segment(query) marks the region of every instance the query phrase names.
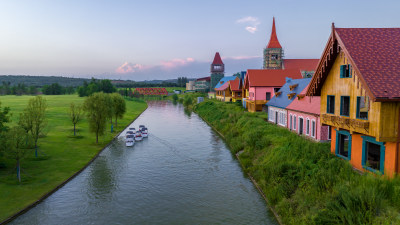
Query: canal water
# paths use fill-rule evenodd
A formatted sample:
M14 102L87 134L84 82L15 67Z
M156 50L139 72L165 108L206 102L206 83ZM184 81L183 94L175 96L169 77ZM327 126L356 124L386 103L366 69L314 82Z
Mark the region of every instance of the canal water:
M10 224L277 224L264 201L250 180L242 171L240 165L221 138L203 121L196 114L185 111L181 105L175 105L166 101L149 102L149 107L130 127L137 127L142 124L149 128L149 137L140 142L135 143L134 147L126 147L122 135L100 154L98 158L79 175L42 202L15 220Z

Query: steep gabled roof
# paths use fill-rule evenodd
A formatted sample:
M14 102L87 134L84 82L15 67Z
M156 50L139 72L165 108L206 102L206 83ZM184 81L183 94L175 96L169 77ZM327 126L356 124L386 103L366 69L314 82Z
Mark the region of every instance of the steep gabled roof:
M241 91L241 87L240 86L241 81L240 79L237 79L229 81L230 85L232 91Z
M217 84L215 87L215 89L219 88L220 87L226 83L231 80L234 80L238 78L235 76L228 76L221 78L221 79Z
M320 99L322 99L318 96L309 97L311 96L306 96L300 99L296 98L286 107L286 109L308 113L318 115L320 114ZM299 95L305 95L307 90L308 86L302 90Z
M339 50L344 52L345 56L349 61L357 77L361 83L361 86L366 92L372 101L400 101L400 28L335 28L332 23L332 32L319 63L317 69L310 86L307 91L307 95L320 95L321 89L333 63L339 53Z
M284 59L283 62L284 69L298 69L301 71L315 71L319 61L319 59Z
M273 17L272 31L271 34L269 42L267 46L267 48L282 48L278 40L276 33L275 22L275 18Z
M218 51L217 53L216 51L214 59L212 63L214 65L219 65L223 64L222 60Z
M280 87L284 85L286 81L285 78L288 77L294 79L301 79L302 77L299 69L291 70L287 69L283 70L277 69L248 69L246 75L245 82L246 84L247 81L249 86L253 86L274 87Z
M274 96L271 100L270 99L266 105L271 106L282 108L285 108L292 102L296 99L296 95L298 94L305 89L311 80L311 78L297 79L291 79L289 78L285 84L280 88L279 92L281 92L281 94L277 96ZM294 84L298 84L298 86L294 89L291 92L290 87L290 86ZM288 94L294 94L292 98L288 99Z

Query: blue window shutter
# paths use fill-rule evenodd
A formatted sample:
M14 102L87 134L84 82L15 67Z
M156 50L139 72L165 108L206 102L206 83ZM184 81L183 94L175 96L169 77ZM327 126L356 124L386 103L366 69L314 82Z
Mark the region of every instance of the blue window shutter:
M343 78L344 77L345 69L345 65L341 65L340 68L340 78Z

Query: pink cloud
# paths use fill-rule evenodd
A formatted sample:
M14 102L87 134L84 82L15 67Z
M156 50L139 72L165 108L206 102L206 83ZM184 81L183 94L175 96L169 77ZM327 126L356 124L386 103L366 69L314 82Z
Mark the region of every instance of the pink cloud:
M190 58L182 59L173 59L169 61L163 61L161 62L161 66L165 69L170 69L175 68L177 67L186 65L195 61L194 59L189 57Z
M135 64L126 62L121 65L121 66L116 69L116 73L120 74L133 73L139 70L141 70L145 68L145 66L139 64Z

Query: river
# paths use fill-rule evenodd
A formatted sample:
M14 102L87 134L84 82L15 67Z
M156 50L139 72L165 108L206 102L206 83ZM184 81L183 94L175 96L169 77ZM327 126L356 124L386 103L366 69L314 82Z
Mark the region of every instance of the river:
M149 103L149 108L130 126L137 127L142 124L149 128L149 137L140 142L135 143L134 147L126 147L122 136L115 140L101 153L97 159L80 174L35 207L11 222L11 224L277 224L267 205L250 180L243 172L238 161L230 152L223 140L203 121L196 114L185 111L180 104L176 105L166 101L154 101Z

